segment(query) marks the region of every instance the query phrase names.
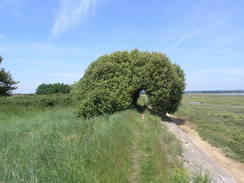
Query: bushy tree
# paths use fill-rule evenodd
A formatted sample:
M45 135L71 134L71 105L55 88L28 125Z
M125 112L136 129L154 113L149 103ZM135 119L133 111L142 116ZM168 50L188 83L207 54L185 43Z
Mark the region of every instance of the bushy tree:
M36 94L41 95L41 94L44 95L48 94L61 93L69 93L71 89L71 87L69 85L61 83L55 83L53 84L43 84L39 85L36 91Z
M40 84L36 90L36 94L40 95L43 94L48 94L49 86L49 84L41 84L41 86Z
M78 101L78 115L88 118L98 115L115 113L124 110L135 107L140 91L145 90L148 97L148 104L153 112L160 114L171 113L176 111L180 103L185 86L184 78L184 74L178 65L172 64L167 56L161 53L155 52L142 52L138 50L134 50L130 52L126 51L120 52L115 52L109 55L105 55L100 57L89 66L84 75L77 84L75 94Z
M0 96L6 96L11 94L12 90L15 90L17 88L16 85L19 82L14 81L12 78L11 74L8 72L4 70L6 69L2 68L0 70ZM0 55L0 65L3 60L3 59Z

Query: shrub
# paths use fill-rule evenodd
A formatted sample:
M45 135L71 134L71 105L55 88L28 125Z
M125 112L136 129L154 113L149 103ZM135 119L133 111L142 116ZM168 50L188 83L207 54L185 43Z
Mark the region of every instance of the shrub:
M11 107L22 106L38 107L55 106L65 106L72 105L73 101L71 96L69 95L71 94L54 94L50 95L25 95L6 97L0 97L0 106L13 106Z
M44 95L47 94L62 93L70 93L71 87L69 85L61 83L57 83L53 84L43 84L39 85L36 91L36 94L40 95L40 94Z
M77 84L75 93L78 104L78 115L88 118L98 115L114 113L135 107L139 96L139 92L143 90L146 91L148 98L148 105L150 105L153 112L161 114L176 112L180 103L185 86L184 79L184 74L178 65L172 64L167 56L161 53L153 52L142 52L138 50L134 50L130 52L126 51L120 52L115 52L109 55L105 55L100 57L89 66L84 75Z

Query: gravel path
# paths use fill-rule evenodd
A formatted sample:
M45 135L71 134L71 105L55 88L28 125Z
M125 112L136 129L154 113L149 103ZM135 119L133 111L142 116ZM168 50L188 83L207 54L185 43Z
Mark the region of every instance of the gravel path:
M192 172L208 172L214 183L238 183L233 179L232 179L228 172L221 166L211 157L207 151L194 142L194 139L186 132L175 123L180 122L178 121L174 121L175 118L171 118L171 122L162 122L163 124L167 126L168 130L175 134L178 139L182 142L183 152L183 160L185 163L186 168L187 168Z

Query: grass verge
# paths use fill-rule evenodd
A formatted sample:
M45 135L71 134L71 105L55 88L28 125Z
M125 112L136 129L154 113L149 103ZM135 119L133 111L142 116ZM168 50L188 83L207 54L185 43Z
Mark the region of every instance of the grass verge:
M160 118L149 114L147 111L145 115L145 120L142 121L139 117L134 124L134 137L137 144L134 145L134 154L137 154L136 158L139 165L139 171L136 177L130 182L137 182L146 183L151 182L164 183L186 183L190 181L188 173L183 167L183 164L178 160L178 156L181 152L181 147L179 142L174 135L168 132L164 126L162 126Z
M0 182L16 182L20 183L35 182L70 182L103 183L127 182L130 160L130 152L132 137L132 129L130 123L135 117L134 112L128 111L110 116L95 118L91 120L85 120L77 119L73 113L74 109L64 108L50 108L46 109L30 109L30 111L16 113L16 110L6 110L1 115L5 120L0 122Z

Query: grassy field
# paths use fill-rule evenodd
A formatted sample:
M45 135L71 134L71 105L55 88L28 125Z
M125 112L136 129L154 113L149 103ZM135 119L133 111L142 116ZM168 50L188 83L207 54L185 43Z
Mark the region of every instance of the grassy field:
M129 121L131 117L131 112L125 112L118 116L113 116L106 120L98 118L91 121L77 120L74 116L73 109L65 108L31 109L23 108L16 110L12 110L1 114L0 119L4 119L0 124L0 180L6 182L107 182L113 182L118 179L121 182L125 182L128 172L129 162L128 153L130 149L130 141L124 141L124 137L132 138L131 131L129 127Z
M27 100L28 105L16 105L14 99L7 100L14 100L8 105L2 102L0 113L0 182L23 183L41 182L45 183L50 182L65 182L100 183L129 183L135 181L145 183L149 182L186 183L190 181L190 175L183 167L177 156L181 153L181 147L179 141L163 127L160 122L160 118L152 115L146 112L144 121L142 121L138 112L131 110L108 116L98 117L87 120L76 118L75 111L70 105L54 105L54 107L43 107L44 105L37 105L32 106L30 101L24 97L25 101ZM18 96L18 104L22 103L20 98Z
M212 144L223 149L227 156L242 162L244 162L244 100L244 96L225 96L221 95L199 94L186 94L183 100L183 104L180 108L176 115L196 124L196 128L202 138L206 140Z

